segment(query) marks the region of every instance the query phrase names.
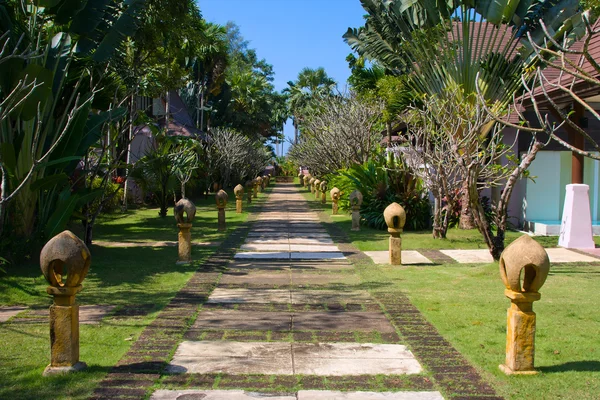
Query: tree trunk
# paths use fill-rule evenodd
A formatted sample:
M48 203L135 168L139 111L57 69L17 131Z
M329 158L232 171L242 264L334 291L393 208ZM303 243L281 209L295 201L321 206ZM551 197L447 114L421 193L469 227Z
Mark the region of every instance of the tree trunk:
M296 119L295 118L293 122L294 126L294 143L296 144L298 143L298 139L299 133L298 127Z
M477 227L473 216L471 201L470 190L468 179L465 179L461 191L461 208L459 224L459 229L474 229Z

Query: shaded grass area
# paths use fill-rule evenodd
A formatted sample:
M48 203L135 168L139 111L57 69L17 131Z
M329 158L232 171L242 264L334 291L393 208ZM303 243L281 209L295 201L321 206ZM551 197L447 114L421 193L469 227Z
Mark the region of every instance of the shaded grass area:
M193 264L176 266L177 247L136 247L122 248L91 245L92 265L77 300L80 305L99 304L117 305L116 309L98 325L80 325L80 359L89 365L85 372L64 376L42 377L42 373L50 359L50 343L48 323L33 323L35 318L28 321L27 312L6 323L0 323L0 399L87 399L98 383L128 350L144 329L185 284L193 274L214 251L216 247L192 247ZM157 209L136 209L124 214L110 214L102 217L95 230L95 239L107 241L137 241L144 242L177 240L177 227L173 217L160 218ZM53 300L46 293L47 284L37 263L9 266L7 273L0 275L0 305L26 305L34 308L47 308ZM213 198L196 202L198 209L191 236L194 241L222 241L240 224L246 221L251 211L244 203L245 213L235 214L235 196L230 196L227 212L228 232L217 232L217 213ZM143 311L141 316L133 317L125 311L137 307ZM252 206L259 206L267 197L263 193ZM70 228L78 233L76 224Z
M505 361L506 311L511 302L504 296L504 288L499 275L497 263L474 265L449 264L434 266L396 266L374 265L369 258L358 257L353 260L364 284L371 287L371 292L376 296L392 299L406 295L425 317L496 389L499 394L509 399L597 399L600 392L600 348L597 335L600 330L600 314L597 307L597 295L600 291L600 267L586 264L554 264L545 285L541 290L542 299L534 304L537 320L535 365L540 374L533 376L505 376L497 366ZM486 248L478 232L451 230L447 240L433 240L430 232L405 232L402 236L404 249L417 249ZM364 227L358 232L350 232L350 215L337 217L326 217L329 232L346 232L350 243L362 250L386 250L388 234ZM534 237L538 242L547 247L556 246L557 237ZM330 214L331 204L321 205L306 195L315 210ZM507 236L506 244L519 237L522 233L510 232Z

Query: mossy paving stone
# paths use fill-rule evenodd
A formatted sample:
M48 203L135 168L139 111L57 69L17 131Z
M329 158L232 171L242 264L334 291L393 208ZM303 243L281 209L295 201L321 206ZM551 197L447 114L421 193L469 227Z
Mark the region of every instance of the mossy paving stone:
M140 356L138 347L132 347L104 379L92 395L92 399L117 399L122 397L143 398L156 379L145 380L134 389L105 387L113 382L121 380L122 373L143 373L160 374L167 365L167 360L179 341L177 337L182 336L187 326L187 319L195 313L198 306L207 300L210 292L215 287L220 274L205 271L224 269L232 256L236 247L240 245L243 239L249 230L249 224L245 223L238 227L238 233L230 235L219 250L202 265L178 293L150 325L146 327L140 336L141 343L159 343L165 346L172 345L171 349L162 353L159 358L156 354L149 356ZM164 326L170 329L160 329ZM171 340L166 339L171 336Z
M414 349L414 355L426 369L436 368L433 378L435 382L442 390L445 396L453 399L457 396L484 396L488 398L499 398L493 390L459 352L454 349L424 317L406 296L397 293L373 292L374 297L381 304L393 323L398 329L409 348ZM352 264L369 263L373 261L352 245L343 230L334 224L325 224L329 234L339 235L342 239L338 246ZM320 216L322 220L329 221L330 217L325 213L321 211ZM464 372L452 371L452 367L464 368ZM431 259L427 254L422 254ZM437 259L442 260L442 256Z

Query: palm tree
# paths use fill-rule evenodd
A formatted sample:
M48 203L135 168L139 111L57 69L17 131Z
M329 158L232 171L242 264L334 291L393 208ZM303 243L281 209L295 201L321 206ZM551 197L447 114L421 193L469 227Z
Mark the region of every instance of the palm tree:
M299 129L299 124L302 119L302 114L306 111L311 99L317 96L333 94L332 93L337 84L335 80L328 76L324 68L320 67L316 69L306 67L301 70L296 81L288 81L288 87L284 91L289 94L288 103L290 111L293 116L295 135L295 143L298 143Z

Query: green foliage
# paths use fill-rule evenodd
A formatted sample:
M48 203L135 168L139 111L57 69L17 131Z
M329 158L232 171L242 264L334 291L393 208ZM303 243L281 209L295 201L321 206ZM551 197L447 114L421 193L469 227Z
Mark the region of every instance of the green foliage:
M389 169L383 154L362 165L355 165L344 171L340 171L339 175L329 175L327 179L330 187L336 187L343 192L339 204L341 209L348 210L349 206L348 197L353 190L359 190L363 196L363 202L360 209L361 217L367 226L382 230L388 229L383 216L383 212L388 205L394 202L401 204L407 213L406 230L420 230L425 229L429 226L430 214L430 207L427 195L419 181L413 177L404 169Z
M122 185L110 180L104 184L102 177L97 176L93 179L91 187L92 191L95 191L99 189L103 190L106 194L112 196L109 201L102 202L101 199L96 199L90 203L90 211L93 215L103 202L101 211L107 213L115 211L120 208L123 195L123 190Z

